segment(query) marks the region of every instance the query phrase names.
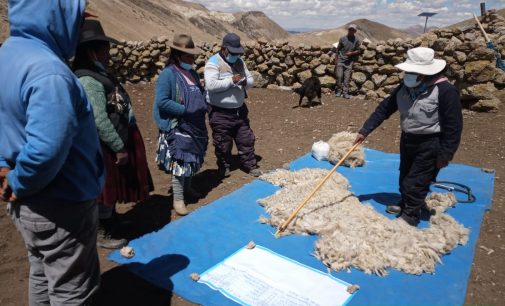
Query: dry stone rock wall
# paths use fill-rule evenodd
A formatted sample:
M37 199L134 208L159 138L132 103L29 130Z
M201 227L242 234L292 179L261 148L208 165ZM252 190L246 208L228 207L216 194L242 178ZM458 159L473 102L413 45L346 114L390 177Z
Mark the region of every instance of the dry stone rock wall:
M463 103L471 109L479 111L497 111L501 102L493 94L494 92L505 88L505 73L496 67L495 51L487 48L485 39L476 26L460 29L438 29L411 40L395 39L374 43L364 40L361 55L355 66L350 87L351 94L368 99L383 99L401 82L402 73L393 66L405 60L407 50L414 47L422 46L434 48L437 58L444 58L448 63L447 74L461 91ZM286 42L270 43L261 39L254 42L246 42L244 58L256 81L255 86L274 88L285 86L295 88L301 86L304 80L312 76L319 78L327 93L335 86L335 56L330 47L319 47L303 45L293 46ZM165 37L158 37L145 42L124 41L111 49L112 65L114 71L123 82L154 81L159 73L165 66L170 53L169 40ZM485 29L501 54L505 59L505 19L492 10L481 20ZM196 70L202 77L205 63L209 57L219 51L219 44L201 43L197 45L205 52L196 59Z

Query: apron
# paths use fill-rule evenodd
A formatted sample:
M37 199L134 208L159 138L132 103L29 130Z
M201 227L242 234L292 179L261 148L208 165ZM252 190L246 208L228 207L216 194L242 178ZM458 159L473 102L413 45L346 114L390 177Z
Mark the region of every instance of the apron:
M177 78L177 83L180 89L182 103L186 109L185 114L179 121L177 126L171 130L175 142L174 155L185 155L189 154L203 157L206 152L208 141L208 134L205 122L205 118L208 108L203 94L199 86L195 85L189 85L185 80L183 75L175 68L173 69ZM192 162L194 161L181 158L186 162Z
M185 106L186 111L182 118L178 118L178 124L168 132L162 131L160 135L157 162L160 168L177 176L194 176L203 163L208 143L208 134L205 122L205 118L208 108L202 91L198 85L192 85L188 84L181 72L174 67L171 68L176 78L177 85L180 94L178 102Z

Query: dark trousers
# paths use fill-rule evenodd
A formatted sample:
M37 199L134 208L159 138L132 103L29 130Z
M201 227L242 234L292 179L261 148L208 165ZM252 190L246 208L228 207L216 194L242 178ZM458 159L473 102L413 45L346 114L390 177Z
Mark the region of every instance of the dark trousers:
M399 183L402 200L402 214L406 215L415 221L419 221L421 210L425 205L425 199L429 191L430 183L436 180L439 170L436 165L438 151L440 144L440 140L438 134L430 135L413 135L404 133L401 138L400 151L400 174Z
M234 140L237 147L239 158L240 158L241 166L244 170L249 171L257 168L257 164L254 147L255 143L255 137L250 125L247 106L245 104L237 109L225 109L211 106L209 117L209 121L212 131L213 141L218 167L230 167L231 155Z
M340 61L337 65L336 70L337 83L335 89L336 93L341 93L345 95L348 94L349 88L349 84L351 79L353 63L351 62L348 64L340 63Z

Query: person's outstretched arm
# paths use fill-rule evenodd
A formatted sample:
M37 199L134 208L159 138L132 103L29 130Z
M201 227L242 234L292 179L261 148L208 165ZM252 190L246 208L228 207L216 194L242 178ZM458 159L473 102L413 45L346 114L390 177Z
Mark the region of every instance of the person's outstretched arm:
M365 122L362 127L359 131L355 142L362 141L379 126L394 113L398 110L397 101L397 93L402 85L399 85L392 93L389 97L386 98L379 104L375 110Z

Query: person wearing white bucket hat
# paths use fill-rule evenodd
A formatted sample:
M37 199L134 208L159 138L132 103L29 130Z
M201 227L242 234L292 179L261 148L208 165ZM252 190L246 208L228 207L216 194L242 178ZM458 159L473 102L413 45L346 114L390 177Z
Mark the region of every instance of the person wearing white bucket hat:
M381 102L359 131L356 142L362 141L385 120L398 110L400 114L402 134L400 144L400 171L399 184L401 196L401 202L397 205L388 206L388 213L397 213L399 217L411 225L416 226L420 220L421 211L425 206L425 199L429 191L430 182L435 181L440 169L448 165L457 150L460 142L463 124L459 90L448 81L443 74L447 63L443 60L435 59L433 49L421 47L408 50L406 61L395 66L405 73L402 84L397 87L388 98Z

